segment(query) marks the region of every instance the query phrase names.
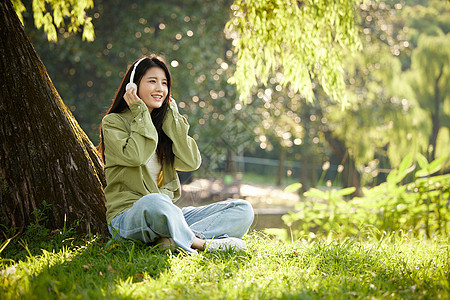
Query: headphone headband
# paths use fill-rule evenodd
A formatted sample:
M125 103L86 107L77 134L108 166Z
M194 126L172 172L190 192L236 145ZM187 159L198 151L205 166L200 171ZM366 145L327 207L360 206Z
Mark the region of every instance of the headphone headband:
M134 66L130 76L130 81L126 86L126 88L127 92L130 88L134 88L137 92L137 86L134 82L134 77L136 69L139 63L143 60L147 58L148 57L144 57L140 59L134 64Z

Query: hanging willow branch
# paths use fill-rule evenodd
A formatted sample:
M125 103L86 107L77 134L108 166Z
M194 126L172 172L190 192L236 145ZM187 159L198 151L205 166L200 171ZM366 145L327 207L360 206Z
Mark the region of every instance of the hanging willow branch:
M94 3L93 0L33 0L32 3L33 16L36 28L40 29L42 26L47 36L48 40L56 42L57 40L57 28L62 28L65 24L64 20L68 21L67 30L72 33L76 33L83 28L82 33L82 40L93 41L95 37L93 24L92 23L92 18L86 15L86 10L94 7ZM27 10L21 0L12 0L14 8L20 20L23 23L22 13Z
M319 83L332 100L343 103L346 101L343 73L343 53L347 51L354 53L361 48L357 29L355 25L355 11L361 0L307 0L303 1L291 0L235 0L232 6L232 17L226 25L225 30L228 36L232 38L234 49L238 56L236 70L229 82L235 84L240 94L240 100L244 102L251 93L251 89L259 84L266 84L270 76L278 72L283 75L282 85L290 84L294 91L299 93L311 102L314 98L312 79Z

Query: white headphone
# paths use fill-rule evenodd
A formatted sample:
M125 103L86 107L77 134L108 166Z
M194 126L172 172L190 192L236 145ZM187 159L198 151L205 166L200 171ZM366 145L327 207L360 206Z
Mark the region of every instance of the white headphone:
M138 65L142 60L146 59L146 57L144 57L135 63L135 64L130 76L130 81L126 86L126 91L127 91L132 88L134 88L136 92L137 90L137 85L133 82L134 80L134 76L136 69Z

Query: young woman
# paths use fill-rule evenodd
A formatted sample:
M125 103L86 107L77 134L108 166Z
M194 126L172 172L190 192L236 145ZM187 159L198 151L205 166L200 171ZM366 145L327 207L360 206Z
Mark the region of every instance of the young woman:
M180 196L180 184L176 171L191 171L200 167L201 159L195 140L188 135L189 123L178 111L176 103L171 97L171 74L164 60L159 56L142 57L130 67L117 91L112 105L107 112L101 124L101 140L99 150L104 163L107 185L105 189L107 212L107 220L111 234L115 237L130 238L149 243L178 247L190 253L197 253L197 250L224 250L230 248L243 249L247 246L241 239L250 227L254 216L252 206L247 202L239 199L220 202L205 206L178 208L174 203Z

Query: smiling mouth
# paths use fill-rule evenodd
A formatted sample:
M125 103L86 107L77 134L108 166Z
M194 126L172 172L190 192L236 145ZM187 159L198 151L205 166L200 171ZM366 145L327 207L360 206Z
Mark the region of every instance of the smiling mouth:
M162 101L163 100L163 96L161 95L152 95L153 98L158 101Z

